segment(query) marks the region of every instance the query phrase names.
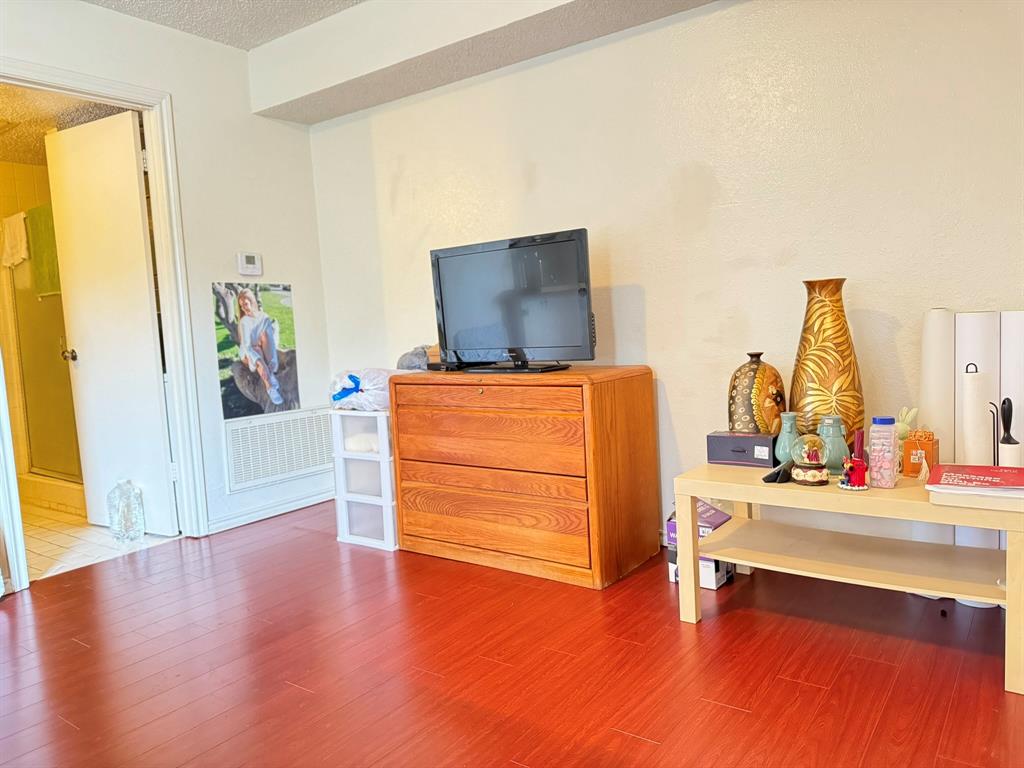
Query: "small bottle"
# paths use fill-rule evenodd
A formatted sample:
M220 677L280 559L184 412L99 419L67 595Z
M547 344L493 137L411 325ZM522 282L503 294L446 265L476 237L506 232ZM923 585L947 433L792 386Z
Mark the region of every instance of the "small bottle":
M894 488L897 480L897 468L898 438L894 417L873 417L868 440L868 461L870 473L870 486L877 488Z

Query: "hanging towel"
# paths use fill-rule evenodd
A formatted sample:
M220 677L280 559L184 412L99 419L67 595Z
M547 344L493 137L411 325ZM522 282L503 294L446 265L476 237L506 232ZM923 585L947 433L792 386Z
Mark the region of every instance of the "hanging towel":
M3 242L0 254L0 264L6 267L14 267L29 258L29 251L26 237L25 212L19 212L3 219L2 226Z
M61 290L51 204L45 204L26 211L26 225L30 257L30 265L33 289L38 297L59 294Z

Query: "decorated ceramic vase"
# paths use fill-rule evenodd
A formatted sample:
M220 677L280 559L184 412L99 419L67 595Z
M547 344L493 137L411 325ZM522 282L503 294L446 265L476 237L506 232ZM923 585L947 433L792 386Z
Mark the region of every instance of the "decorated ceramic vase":
M796 429L796 418L797 414L788 411L781 414L781 430L776 441L775 455L779 463L782 464L791 460L791 450L794 443L799 436Z
M824 441L828 449L829 458L827 464L830 473L835 476L843 475L844 463L851 455L848 445L844 425L841 418L837 415L828 415L821 417L818 425L817 433Z
M803 282L807 290L807 306L792 379L790 409L798 414L797 427L801 434L815 433L821 416L836 414L842 418L848 441L864 424L864 404L859 369L843 302L842 291L845 277Z
M729 430L733 432L749 433L778 434L782 426L781 414L786 408L784 385L780 374L773 366L762 361L760 352L750 352L748 361L739 367L731 377L729 392Z

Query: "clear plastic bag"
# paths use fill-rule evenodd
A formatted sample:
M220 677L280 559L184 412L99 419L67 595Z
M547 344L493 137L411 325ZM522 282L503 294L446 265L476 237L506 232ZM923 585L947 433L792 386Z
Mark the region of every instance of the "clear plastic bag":
M335 376L332 382L331 393L332 407L336 409L364 411L385 411L389 409L389 380L392 376L406 372L391 369L369 368L344 371Z

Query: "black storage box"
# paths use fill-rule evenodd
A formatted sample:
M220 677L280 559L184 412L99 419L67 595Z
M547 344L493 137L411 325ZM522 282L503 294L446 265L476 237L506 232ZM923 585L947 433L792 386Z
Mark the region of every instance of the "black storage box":
M713 464L721 464L767 468L773 468L779 464L775 456L776 435L756 434L716 431L707 435L707 462Z

